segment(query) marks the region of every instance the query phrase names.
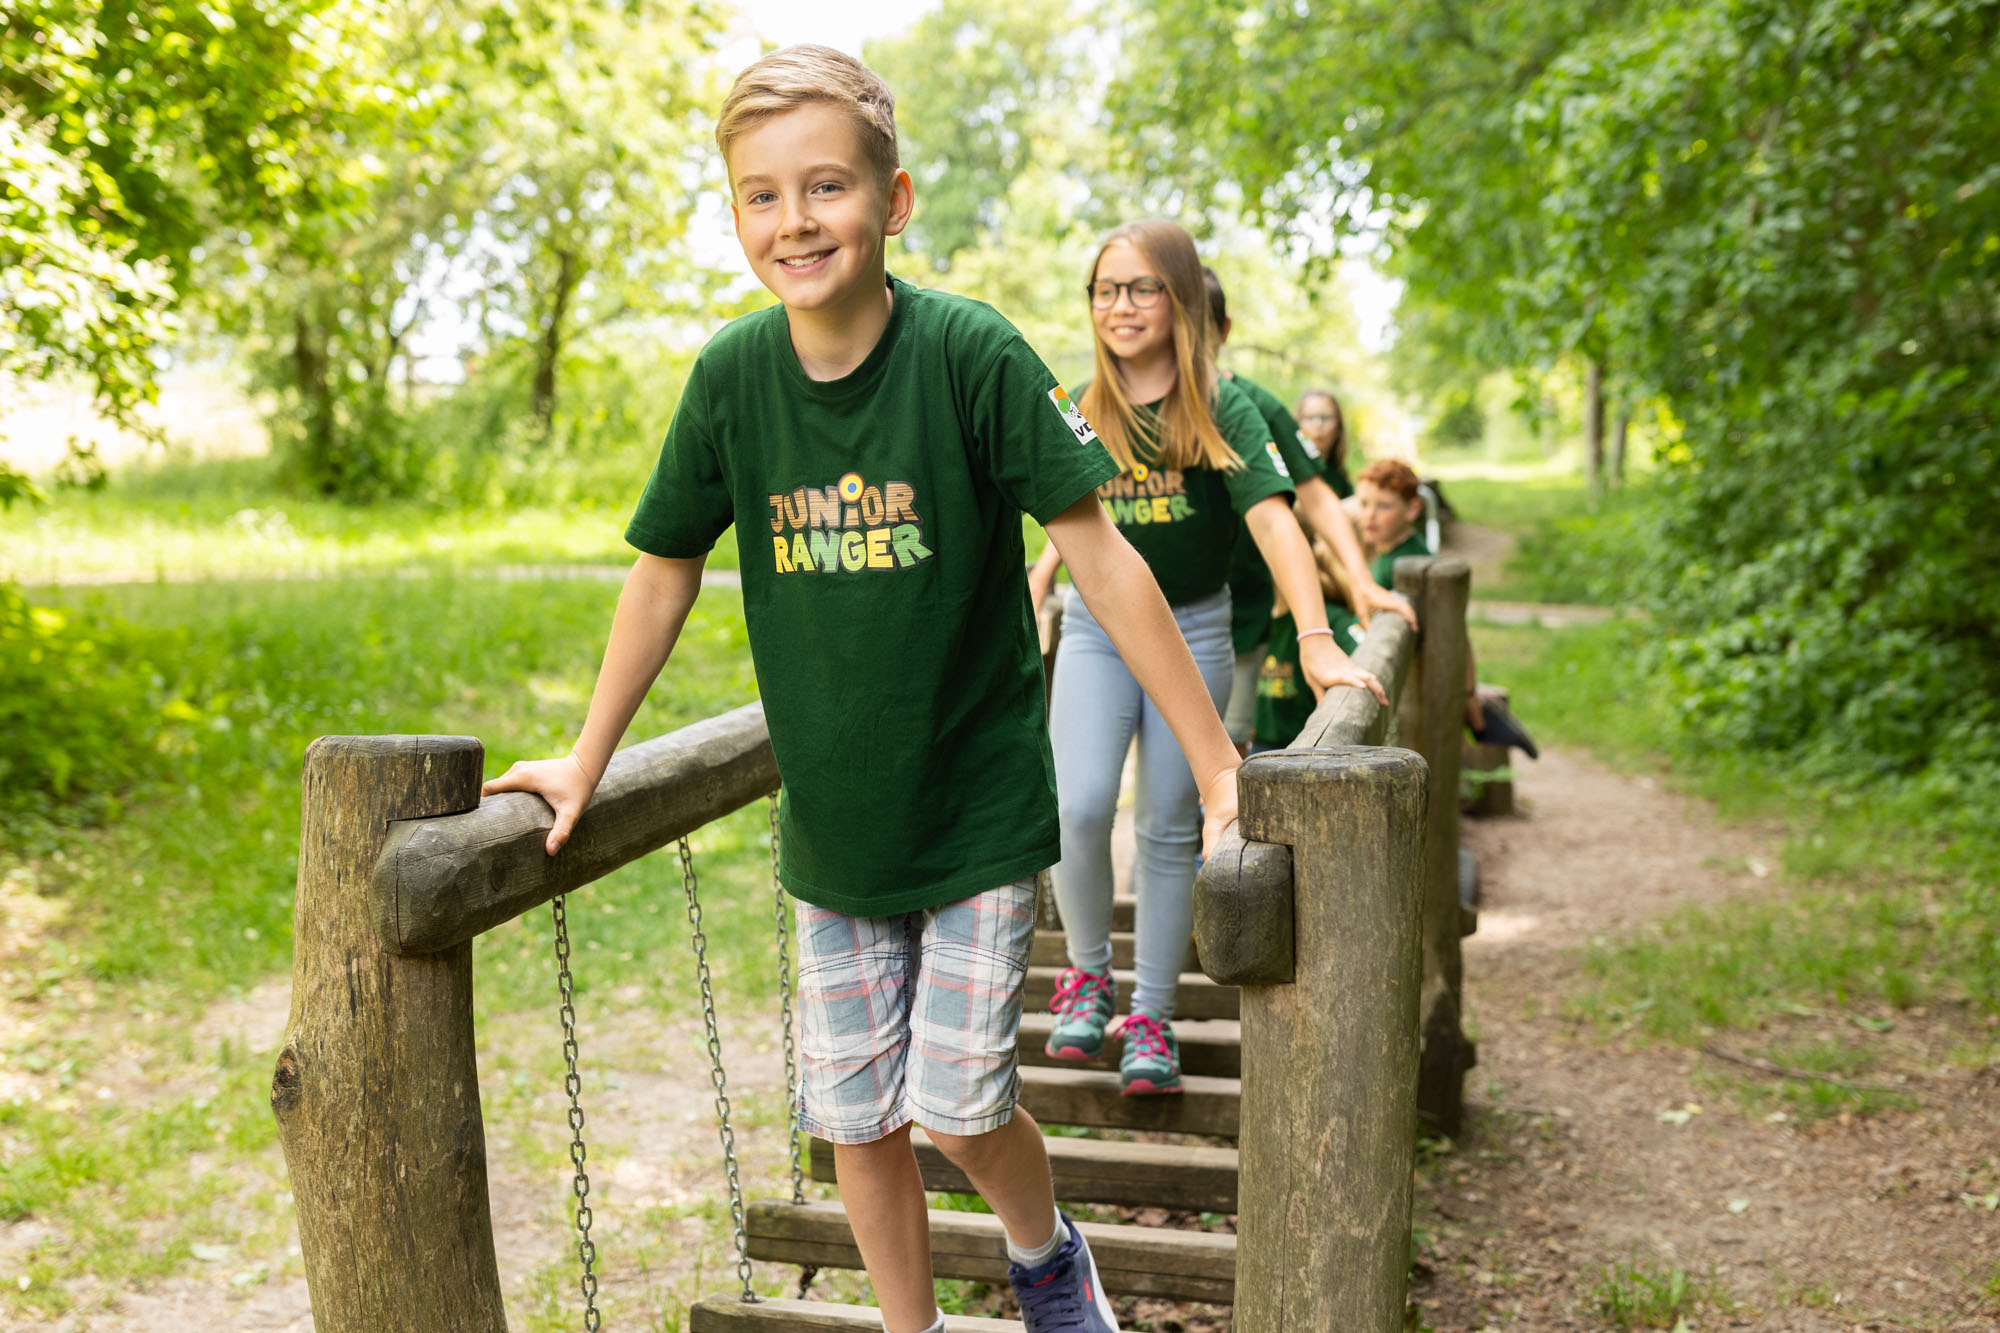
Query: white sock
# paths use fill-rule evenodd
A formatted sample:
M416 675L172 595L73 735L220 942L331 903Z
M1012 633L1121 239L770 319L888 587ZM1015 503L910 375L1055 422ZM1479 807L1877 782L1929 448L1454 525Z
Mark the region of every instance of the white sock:
M946 1333L944 1316L941 1310L936 1310L934 1321L924 1329L919 1333ZM883 1325L884 1333L889 1333L886 1323Z
M1031 1268L1040 1266L1050 1259L1069 1236L1060 1216L1057 1216L1052 1234L1046 1242L1030 1250L1024 1250L1017 1247L1009 1236L1006 1241L1006 1249L1009 1259L1020 1266Z

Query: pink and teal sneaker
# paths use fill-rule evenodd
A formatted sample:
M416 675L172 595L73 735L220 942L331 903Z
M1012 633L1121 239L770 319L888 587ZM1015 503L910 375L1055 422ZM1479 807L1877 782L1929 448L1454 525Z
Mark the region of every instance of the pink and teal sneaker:
M1128 1015L1120 1026L1124 1046L1120 1062L1121 1092L1127 1096L1177 1094L1183 1091L1182 1075L1178 1061L1178 1045L1170 1025L1141 1010Z
M1053 1058L1066 1061L1093 1061L1102 1057L1106 1030L1115 1009L1114 980L1108 972L1099 974L1072 967L1060 973L1050 1008L1056 1020L1045 1046L1046 1053Z

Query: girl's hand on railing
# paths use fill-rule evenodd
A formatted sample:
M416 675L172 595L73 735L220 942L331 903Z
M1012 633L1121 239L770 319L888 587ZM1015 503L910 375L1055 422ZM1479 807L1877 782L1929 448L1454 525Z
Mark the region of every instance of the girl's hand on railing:
M1204 858L1212 856L1219 840L1226 828L1238 818L1237 771L1234 765L1216 772L1202 788L1201 795L1204 817L1202 833L1202 854Z
M1390 611L1403 617L1414 631L1419 628L1416 612L1411 602L1403 594L1371 582L1357 589L1356 603L1356 616L1366 629L1376 611Z
M1323 697L1327 690L1338 687L1354 687L1368 690L1383 707L1388 705L1386 693L1379 679L1372 673L1361 668L1341 650L1330 636L1322 633L1302 636L1299 642L1301 666L1316 699Z
M590 801L598 782L572 753L556 759L517 762L498 778L485 782L481 789L482 797L507 791L526 791L541 796L554 813L554 821L545 843L545 852L552 857L566 844L578 819Z

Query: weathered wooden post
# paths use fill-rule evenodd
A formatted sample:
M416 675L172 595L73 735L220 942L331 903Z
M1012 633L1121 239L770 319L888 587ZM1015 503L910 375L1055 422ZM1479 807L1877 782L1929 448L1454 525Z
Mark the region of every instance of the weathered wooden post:
M1462 1125L1464 1077L1477 1057L1461 1026L1462 975L1458 859L1459 832L1458 792L1469 643L1465 627L1470 581L1469 567L1457 558L1405 558L1397 562L1395 586L1414 602L1422 628L1412 676L1401 696L1399 731L1401 742L1424 756L1429 766L1429 800L1424 842L1422 1053L1418 1079L1418 1110L1426 1127L1440 1134L1458 1135Z
M1249 843L1288 846L1292 876L1289 930L1257 928L1246 911L1239 923L1222 919L1212 892L1198 932L1205 964L1235 925L1243 941L1241 1132L1235 1328L1247 1333L1391 1333L1404 1327L1415 1146L1420 904L1418 898L1427 779L1425 761L1407 750L1355 746L1278 752L1253 758L1239 772L1242 835ZM1224 847L1220 879L1237 853L1250 881L1240 896L1247 903L1272 900L1266 883L1284 862L1272 853L1246 854Z
M489 1206L485 1149L474 1052L471 943L420 956L396 956L382 946L370 908L370 882L391 821L461 812L478 806L484 750L474 738L439 736L321 737L306 752L291 1011L270 1090L294 1194L316 1329L321 1333L505 1333Z

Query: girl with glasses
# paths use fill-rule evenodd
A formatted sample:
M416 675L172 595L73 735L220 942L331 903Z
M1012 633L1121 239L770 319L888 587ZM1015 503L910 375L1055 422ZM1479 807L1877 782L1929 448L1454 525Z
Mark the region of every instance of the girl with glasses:
M1220 713L1231 686L1233 659L1228 575L1238 525L1244 522L1280 588L1305 611L1298 624L1302 672L1315 696L1334 686L1366 687L1382 699L1381 683L1347 659L1326 626L1313 558L1291 508L1293 488L1256 406L1216 373L1201 266L1190 235L1174 223L1158 219L1126 224L1106 238L1085 285L1094 337L1095 377L1079 397L1083 415L1122 470L1098 492L1120 531L1145 559L1168 601ZM1122 1026L1121 1085L1126 1094L1179 1093L1182 1083L1171 1022L1192 928L1192 885L1199 858L1198 780L1165 724L1073 588L1055 661L1050 718L1061 825L1061 859L1052 872L1070 963L1058 982L1048 1054L1059 1059L1099 1059L1118 1000L1111 968L1112 872L1110 834L1125 757L1136 735L1139 770L1135 816L1136 982ZM1050 589L1060 559L1050 548L1030 579L1037 606Z

